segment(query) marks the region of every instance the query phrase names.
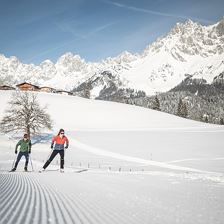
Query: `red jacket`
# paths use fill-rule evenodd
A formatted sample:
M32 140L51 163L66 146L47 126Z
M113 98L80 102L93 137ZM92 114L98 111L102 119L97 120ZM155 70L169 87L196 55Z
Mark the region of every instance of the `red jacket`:
M64 150L64 145L66 142L66 148L68 147L69 143L68 138L65 136L62 137L62 138L58 135L54 137L53 137L51 146L52 146L53 149L53 144L54 146L54 150ZM54 144L55 143L55 146Z

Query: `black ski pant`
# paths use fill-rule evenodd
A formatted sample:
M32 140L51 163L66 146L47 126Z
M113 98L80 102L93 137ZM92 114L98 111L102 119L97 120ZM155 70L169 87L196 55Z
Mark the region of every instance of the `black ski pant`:
M63 169L64 169L64 150L53 150L52 153L49 158L44 165L43 168L46 169L51 162L58 153L60 154L60 168Z
M19 162L22 156L25 156L26 161L25 162L25 167L27 168L29 160L29 153L27 152L22 152L20 151L17 157L17 160L16 160L14 168L17 168Z

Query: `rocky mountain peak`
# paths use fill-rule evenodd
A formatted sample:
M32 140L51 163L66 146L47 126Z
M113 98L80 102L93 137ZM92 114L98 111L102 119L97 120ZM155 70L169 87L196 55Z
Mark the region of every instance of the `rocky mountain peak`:
M85 69L87 65L84 59L83 59L78 55L74 55L70 52L68 52L60 57L57 62L56 65L57 68L62 69L68 71L80 72Z
M172 54L176 60L186 61L185 57L189 55L199 55L203 57L208 57L212 55L218 54L222 54L224 51L224 44L220 45L220 43L224 43L224 18L220 22L215 25L211 26L203 26L198 23L191 21L193 20L188 20L183 23L177 23L171 30L167 35L159 39L155 42L147 47L142 55L145 56L150 55L152 52L157 53L163 50Z
M215 30L216 28L216 32L219 37L222 36L223 38L224 34L224 16L218 23L218 25L217 23Z
M202 26L201 25L197 23L192 21L192 20L189 19L187 20L183 23L177 23L171 30L168 34L169 35L176 35L176 34L180 35L184 35L188 34L186 35L192 34L199 31L199 32L203 32Z

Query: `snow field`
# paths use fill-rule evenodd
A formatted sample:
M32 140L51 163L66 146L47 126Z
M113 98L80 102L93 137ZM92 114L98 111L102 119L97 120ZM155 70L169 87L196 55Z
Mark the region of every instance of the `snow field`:
M183 224L208 223L221 224L224 219L223 211L224 203L224 177L223 172L224 144L222 140L224 128L216 125L211 125L184 119L171 115L134 106L108 102L89 100L76 97L40 93L37 97L42 105L48 104L48 110L54 121L54 128L52 132L43 131L40 136L33 138L32 159L35 172L23 173L24 158L20 163L17 172L11 173L5 172L11 168L15 156L14 148L18 138L14 139L10 136L0 135L1 146L0 151L0 223L39 223L90 223L94 224L133 223ZM57 133L59 128L63 128L70 141L70 146L65 155L65 173L58 172L58 159L57 157L45 173L37 173L47 158L50 152L50 142L53 135ZM10 96L11 91L0 91L0 119L3 115L3 111ZM89 163L90 167L86 172L76 173L79 169L87 168Z

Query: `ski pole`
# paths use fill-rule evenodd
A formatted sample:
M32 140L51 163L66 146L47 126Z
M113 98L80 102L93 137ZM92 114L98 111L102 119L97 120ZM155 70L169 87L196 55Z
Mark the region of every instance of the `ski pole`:
M51 149L50 153L48 155L46 160L44 161L48 161L53 151L53 149Z
M32 171L34 171L32 162L31 155L30 156L30 160Z
M46 161L49 160L50 157L53 151L53 149L51 149L50 153L49 153Z
M13 170L15 163L17 155L16 155L13 162L12 167Z

